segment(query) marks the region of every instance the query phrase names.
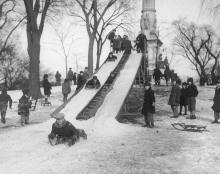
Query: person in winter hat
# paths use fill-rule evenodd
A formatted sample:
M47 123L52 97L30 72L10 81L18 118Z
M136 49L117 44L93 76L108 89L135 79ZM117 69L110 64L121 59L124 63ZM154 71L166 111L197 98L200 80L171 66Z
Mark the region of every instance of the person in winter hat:
M71 85L69 79L65 79L63 84L62 85L63 100L63 102L66 102L67 100L68 95L71 91L71 86L70 88Z
M148 82L144 85L145 87L144 101L142 109L142 113L144 116L145 122L147 127L153 128L154 126L154 122L153 115L155 112L155 99L154 92L151 88L151 84Z
M22 126L24 126L24 124L29 124L29 110L31 107L31 101L29 101L29 99L28 94L29 90L25 89L22 90L23 94L22 96L19 100L18 109L18 115L20 115L21 116L20 121Z
M192 119L196 119L195 113L196 111L196 98L198 94L198 92L197 88L194 84L193 82L193 78L189 78L188 81L187 95L188 101L188 109L190 113L190 117L188 118Z
M1 121L4 125L6 122L6 118L5 120L7 108L8 107L8 103L9 103L9 107L11 110L12 104L12 100L10 96L10 95L7 94L7 91L5 87L4 89L3 87L2 92L0 95L0 107L1 117Z
M66 143L70 146L74 145L76 141L78 141L80 137L84 137L82 138L87 139L87 136L84 130L75 128L71 123L64 118L65 116L66 115L62 113L58 113L53 116L56 120L54 124L53 122L51 133L48 135L48 139L51 145L55 145L59 144Z
M173 84L170 95L168 103L168 105L170 105L173 112L173 118L177 118L178 116L178 107L180 103L181 90L180 86L179 86L181 82L178 80L179 81L174 80L173 83Z
M187 83L185 82L181 84L183 85L182 86L180 100L180 110L179 115L182 115L182 110L184 106L185 113L184 111L184 115L187 115L187 108L188 104L187 91Z
M220 111L220 80L218 80L217 83L214 96L213 100L214 104L213 104L212 108L214 112L214 121L211 123L218 123Z

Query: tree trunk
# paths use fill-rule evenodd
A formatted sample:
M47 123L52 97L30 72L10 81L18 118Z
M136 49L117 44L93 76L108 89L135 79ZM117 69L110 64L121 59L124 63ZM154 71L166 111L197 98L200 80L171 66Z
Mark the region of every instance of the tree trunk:
M92 35L89 40L88 56L88 69L91 76L93 73L93 55L94 43L95 39Z
M212 85L216 84L216 77L215 72L218 60L219 59L215 59L215 62L213 66L212 65L211 75L212 81Z
M100 61L102 49L102 47L99 42L97 45L97 51L96 55L97 57L96 66L96 70L98 70L100 65Z
M29 83L30 95L33 99L37 99L42 97L42 95L40 89L40 81L39 76L40 68L40 35L36 30L32 35L31 34L32 38L28 38L28 52L30 59L30 72L29 76L30 80Z

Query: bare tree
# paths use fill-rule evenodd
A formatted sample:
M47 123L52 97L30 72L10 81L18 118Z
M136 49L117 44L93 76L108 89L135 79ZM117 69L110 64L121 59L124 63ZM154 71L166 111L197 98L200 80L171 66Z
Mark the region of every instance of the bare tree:
M30 0L23 0L27 17L26 33L27 35L28 48L27 49L30 60L30 75L29 73L30 84L29 89L30 87L30 94L32 98L36 99L40 97L41 97L40 84L39 74L40 56L40 42L44 27L49 7L57 7L61 1L57 0L34 0L36 1Z
M8 42L12 35L24 20L26 16L19 14L16 12L18 5L16 0L4 0L0 2L0 33L2 37L1 36L0 53L0 57L2 57L2 54L7 47Z
M212 59L205 47L210 41L212 38L212 32L209 32L209 30L206 26L200 27L194 24L190 24L182 20L178 20L180 21L175 21L173 24L176 30L176 36L174 41L174 45L178 48L177 52L190 61L195 68L200 78L205 78L206 82L207 81L207 77L206 68Z
M102 47L106 40L106 39L103 35L106 29L111 25L112 28L118 27L122 25L116 22L118 18L122 16L122 14L126 12L128 10L122 10L122 7L126 7L129 3L127 3L131 0L102 0L104 1L94 0L90 1L84 0L75 0L76 4L80 7L82 13L77 12L74 7L75 3L71 1L68 10L69 14L72 16L80 18L86 25L86 29L89 37L88 56L88 66L90 74L94 73L93 72L93 60L94 44L96 40L97 42L97 54L101 56Z
M2 57L0 65L0 72L3 76L5 81L5 86L10 89L16 89L16 87L20 87L24 81L26 78L27 80L28 70L29 64L27 59L23 58L20 57L16 48L15 44L8 44L3 53L2 52Z

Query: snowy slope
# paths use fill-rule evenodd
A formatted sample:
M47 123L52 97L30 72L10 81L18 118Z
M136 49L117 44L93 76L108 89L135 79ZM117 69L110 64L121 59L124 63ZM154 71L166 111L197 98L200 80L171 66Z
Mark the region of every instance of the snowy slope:
M74 166L82 166L86 163L88 163L86 154L93 150L99 144L94 137L98 137L98 134L94 135L94 129L105 128L111 128L109 129L102 129L103 135L107 134L109 130L116 130L115 127L120 124L116 124L115 117L119 111L128 91L131 86L141 60L141 55L131 55L120 74L115 83L113 89L106 97L103 104L97 113L95 117L86 121L76 121L73 114L77 113L84 105L83 101L88 99L87 93L91 97L95 92L90 93L86 90L72 100L63 111L66 115L67 120L71 121L76 127L85 129L88 135L88 140L79 142L72 149L64 145L60 145L52 148L48 143L47 136L50 133L52 124L55 119L51 119L45 123L29 126L11 131L0 133L1 142L0 147L2 150L0 154L0 173L9 174L15 173L22 174L54 173L69 173ZM112 63L106 65L98 76L102 84L117 63L112 62ZM83 155L82 159L79 155Z
M99 90L100 88L98 89L90 90L83 88L66 106L63 110L59 111L64 113L67 115L67 119L71 121L75 119L78 114L89 102L95 95ZM102 85L103 85L105 81L106 81L110 74L115 68L118 64L118 63L121 59L122 55L122 53L117 55L117 60L114 62L106 62L100 69L96 74L101 84Z

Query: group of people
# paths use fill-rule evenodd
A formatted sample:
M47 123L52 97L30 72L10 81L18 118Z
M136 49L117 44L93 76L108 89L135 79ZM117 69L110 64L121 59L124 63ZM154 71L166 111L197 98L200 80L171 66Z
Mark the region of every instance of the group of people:
M193 78L189 78L187 82L182 83L182 88L180 87L181 83L181 81L179 80L174 80L169 99L168 104L170 105L173 112L173 118L178 118L179 115L182 115L182 110L184 107L184 115L187 115L187 109L189 110L190 114L189 120L190 119L196 119L196 114L195 116L196 108L196 98L198 94L198 90L196 86L193 81ZM178 111L179 106L180 106L180 110Z
M132 44L127 35L124 35L122 38L120 35L116 35L116 29L113 30L109 33L108 38L110 42L111 51L114 53L122 52L123 50L126 54L130 54L133 47L132 48Z
M190 112L188 117L185 118L190 119L196 119L196 98L198 95L198 90L195 84L194 83L193 78L189 78L187 81L182 83L182 88L180 87L181 83L182 82L178 79L173 81L173 84L169 98L168 103L171 107L173 114L172 118L177 118L181 115L188 115L188 111ZM154 126L154 121L153 116L155 112L155 97L154 92L151 88L151 84L150 82L146 82L144 86L145 88L144 100L141 113L144 115L145 122L145 126L148 127L153 128ZM214 121L211 123L219 123L218 121L220 118L220 80L217 80L217 85L215 90L215 94L213 100L213 104L212 108L214 112Z
M166 85L168 86L170 79L171 81L172 86L173 84L173 82L177 80L180 80L179 76L177 75L178 74L173 71L175 70L170 70L168 65L165 69L163 74L160 69L158 68L160 67L157 67L154 69L153 76L155 83L155 85L160 85L161 80L164 76L165 82L166 80Z

